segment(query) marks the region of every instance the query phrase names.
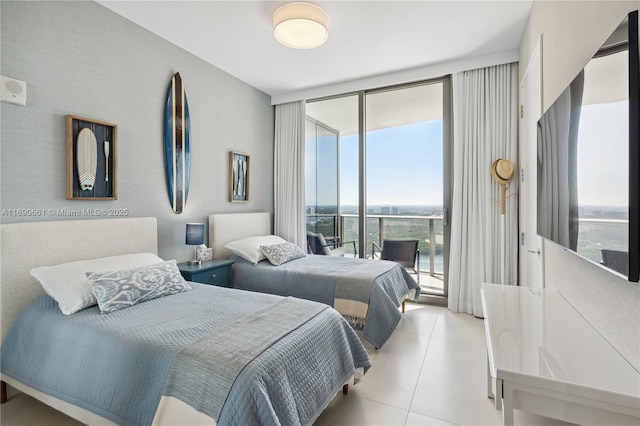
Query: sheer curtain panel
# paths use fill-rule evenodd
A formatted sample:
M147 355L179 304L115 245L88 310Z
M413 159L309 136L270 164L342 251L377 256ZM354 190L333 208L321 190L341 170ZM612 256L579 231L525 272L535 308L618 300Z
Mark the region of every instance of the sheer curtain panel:
M305 160L305 101L299 101L291 103L276 105L275 118L274 177L274 233L288 241L292 242L306 251L305 186L304 164Z
M517 284L517 260L518 246L517 227L518 207L517 197L513 196L506 201L506 213L502 219L497 201L500 197L500 187L491 177L490 168L493 161L499 158L508 159L515 164L517 160L517 143L518 77L517 64L513 63L453 74L453 109L454 113L453 158L453 183L448 308L454 312L466 312L482 318L480 290L482 282L499 283L502 275L505 284ZM507 195L517 192L518 172L519 168L516 164L516 177L508 184ZM505 252L505 260L501 259L501 252Z

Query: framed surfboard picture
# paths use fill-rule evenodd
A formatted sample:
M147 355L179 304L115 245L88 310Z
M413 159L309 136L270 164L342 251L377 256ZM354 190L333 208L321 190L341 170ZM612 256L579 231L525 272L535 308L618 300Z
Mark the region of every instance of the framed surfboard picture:
M229 158L229 202L249 202L250 177L250 156L239 152L231 151Z
M66 115L67 199L96 200L117 200L117 124L105 122L72 115Z

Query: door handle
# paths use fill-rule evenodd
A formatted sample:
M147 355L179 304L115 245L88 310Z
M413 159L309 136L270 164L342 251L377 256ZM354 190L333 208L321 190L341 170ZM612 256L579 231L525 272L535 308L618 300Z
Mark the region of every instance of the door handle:
M448 212L449 214L448 208L444 208L443 211L443 226L447 226L449 225L448 216Z
M540 249L536 250L528 250L528 252L532 254L537 254L539 258L541 254L541 253Z

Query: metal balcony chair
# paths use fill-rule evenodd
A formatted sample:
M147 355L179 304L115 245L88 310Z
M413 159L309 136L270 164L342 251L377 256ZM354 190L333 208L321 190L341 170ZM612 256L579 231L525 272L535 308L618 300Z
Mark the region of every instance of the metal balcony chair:
M322 233L315 233L308 231L307 234L308 252L314 254L320 255L341 256L348 253L354 253L354 256L357 257L357 251L355 241L341 242L339 237L329 237L326 240ZM352 244L352 249L347 246Z
M626 251L622 251L606 249L601 249L601 253L603 259L601 263L606 266L624 275L629 276L629 253Z
M394 261L398 263L407 270L417 275L416 283L420 284L420 261L418 245L419 240L415 239L388 239L384 238L382 248L375 242L372 243L372 258L377 259Z

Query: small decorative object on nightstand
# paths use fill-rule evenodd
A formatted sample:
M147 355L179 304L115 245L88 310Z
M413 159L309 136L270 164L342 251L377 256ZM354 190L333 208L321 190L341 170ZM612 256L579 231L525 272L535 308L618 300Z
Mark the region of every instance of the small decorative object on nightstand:
M205 231L203 223L186 223L186 245L194 245L194 258L188 263L191 265L196 265L201 263L201 261L197 259L197 246L198 246L204 243L204 233Z
M202 261L201 264L196 265L192 265L187 262L178 264L178 266L183 277L188 281L232 288L231 271L231 266L236 261L223 259L225 260L216 260Z
M212 248L207 248L206 245L202 244L197 247L196 252L196 256L197 260L203 261L212 260L213 257Z

